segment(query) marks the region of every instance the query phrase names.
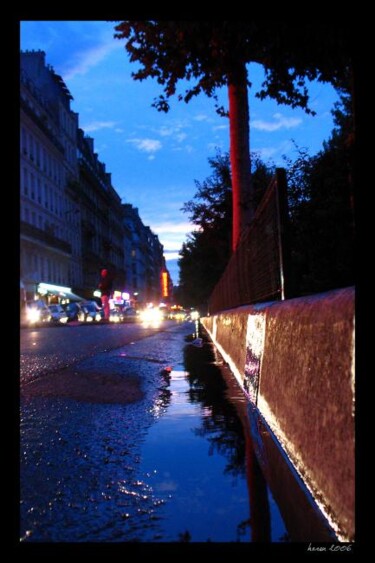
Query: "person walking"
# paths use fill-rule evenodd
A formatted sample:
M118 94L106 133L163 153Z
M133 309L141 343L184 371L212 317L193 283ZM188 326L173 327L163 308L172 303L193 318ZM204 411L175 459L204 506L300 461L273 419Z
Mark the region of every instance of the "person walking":
M109 299L111 294L112 288L112 278L109 274L108 269L101 269L101 276L100 281L98 286L101 292L101 299L104 315L104 320L109 321L110 312Z

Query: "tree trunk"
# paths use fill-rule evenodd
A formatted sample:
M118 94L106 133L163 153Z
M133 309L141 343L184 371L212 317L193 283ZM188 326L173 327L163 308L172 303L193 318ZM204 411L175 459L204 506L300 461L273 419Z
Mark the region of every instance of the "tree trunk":
M232 250L235 251L239 241L242 231L250 222L254 214L254 208L252 199L250 161L249 140L249 111L247 85L247 75L246 64L239 65L228 79L229 111L230 133L230 158L232 181L233 215L232 246Z

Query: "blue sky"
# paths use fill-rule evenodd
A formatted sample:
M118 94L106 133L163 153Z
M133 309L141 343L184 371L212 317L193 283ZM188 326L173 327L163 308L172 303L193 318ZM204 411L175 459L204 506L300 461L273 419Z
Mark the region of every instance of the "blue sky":
M169 114L160 113L150 105L161 92L161 87L152 79L141 82L132 80L131 74L137 67L135 63L130 63L122 41L113 38L115 22L100 21L21 21L21 49L40 49L46 51L46 60L65 81L74 99L71 106L79 115L79 126L94 139L95 150L111 175L113 185L123 201L138 207L142 221L156 233L163 244L168 267L174 283L178 282L177 258L179 249L193 227L181 209L184 203L192 198L196 190L194 180L203 181L211 172L207 159L214 155L217 147L224 151L229 150L229 135L228 120L216 114L213 101L202 94L187 104L173 100ZM257 151L265 161L270 160L277 165L283 166L282 154L294 158L295 151L292 139L300 146L307 147L312 155L322 148L322 142L328 138L333 126L331 110L338 96L331 86L313 82L310 87L311 107L317 112L315 117L307 115L301 110L278 105L272 100L259 100L254 97L262 81L263 72L259 65L249 65L249 76L252 86L249 92L250 114L250 139L251 151ZM225 88L218 93L220 102L227 108L227 94Z

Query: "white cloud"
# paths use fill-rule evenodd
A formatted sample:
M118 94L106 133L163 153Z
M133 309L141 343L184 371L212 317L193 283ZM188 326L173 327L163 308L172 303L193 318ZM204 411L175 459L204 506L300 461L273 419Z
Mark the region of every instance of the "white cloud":
M212 127L212 129L213 131L226 130L228 129L228 124L224 124L226 125L220 125Z
M156 131L162 136L171 136L177 132L178 130L179 132L179 128L173 127L162 126Z
M152 155L148 156L148 160L152 161L153 160L155 159L155 155L154 154L150 154Z
M176 141L180 143L181 142L187 138L187 134L182 132L183 133L178 133L175 138L176 138Z
M198 114L192 118L196 121L200 122L204 121L208 121L210 120L208 116L205 114Z
M159 140L146 138L145 139L135 138L133 139L128 139L127 142L133 144L139 151L149 153L154 153L158 151L162 148L162 144Z
M271 157L275 154L278 153L279 149L275 147L266 147L268 148L264 148L256 149L255 153L259 154L259 155L261 159L267 159Z
M276 131L283 128L288 129L296 127L302 123L302 119L293 117L284 117L281 113L276 113L273 115L274 121L256 120L250 122L250 127L258 130L270 132Z
M158 129L154 130L158 134L163 137L170 137L175 141L179 143L183 141L187 138L187 134L186 133L182 131L183 126L181 125L174 125L176 126L171 125L173 126L163 126Z
M167 262L171 260L176 260L180 258L179 251L168 251L164 250L164 255L165 259ZM179 248L181 248L182 245L181 244Z
M192 231L196 227L189 222L179 223L164 222L166 223L153 224L152 229L156 234L169 233L174 233L185 234Z
M116 125L116 123L112 121L94 121L86 125L83 125L82 128L85 132L91 132L96 131L101 129L112 128Z
M289 152L292 147L294 146L292 142L288 140L283 142L277 146L269 147L255 148L254 151L263 159L267 159L273 157L280 156Z
M67 69L63 74L64 80L72 80L75 76L87 74L87 72L101 62L114 50L122 47L120 43L113 40L111 40L93 48L77 53L75 57L76 61L72 63L72 67Z

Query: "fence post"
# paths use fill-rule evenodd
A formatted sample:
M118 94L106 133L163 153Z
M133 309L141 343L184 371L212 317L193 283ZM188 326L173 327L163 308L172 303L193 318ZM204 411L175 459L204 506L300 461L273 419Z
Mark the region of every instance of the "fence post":
M291 297L293 292L292 287L291 269L290 234L288 208L287 187L286 172L284 168L276 168L277 194L277 198L276 196L279 227L279 245L280 267L281 295L281 299L283 300Z

